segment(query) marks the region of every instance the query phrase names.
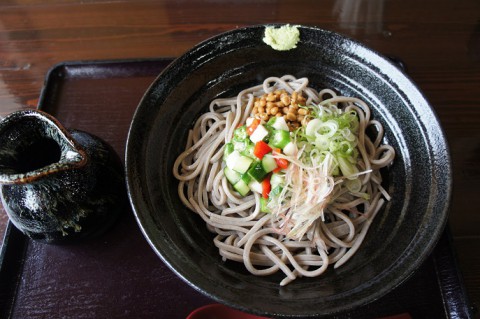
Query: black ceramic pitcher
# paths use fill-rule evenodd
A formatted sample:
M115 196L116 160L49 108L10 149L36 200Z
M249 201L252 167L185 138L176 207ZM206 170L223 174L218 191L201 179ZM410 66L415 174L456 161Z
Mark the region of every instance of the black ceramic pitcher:
M123 168L117 156L110 146L100 139L82 131L65 129L55 118L43 112L34 110L26 110L12 113L0 122L0 191L2 202L11 222L21 231L31 238L49 243L58 243L69 242L99 234L108 228L115 220L122 208L125 196Z

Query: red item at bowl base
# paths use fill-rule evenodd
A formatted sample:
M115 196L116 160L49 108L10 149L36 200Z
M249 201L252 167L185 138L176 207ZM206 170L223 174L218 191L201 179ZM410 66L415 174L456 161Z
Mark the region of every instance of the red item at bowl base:
M196 309L189 314L186 319L227 319L225 318L232 319L267 319L266 317L262 317L246 313L226 306L221 304L211 304Z

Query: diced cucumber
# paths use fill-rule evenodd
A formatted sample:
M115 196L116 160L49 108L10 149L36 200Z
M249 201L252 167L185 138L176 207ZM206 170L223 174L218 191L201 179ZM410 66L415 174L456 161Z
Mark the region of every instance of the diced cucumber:
M271 138L270 139L270 143L273 147L283 149L291 140L289 131L281 130L274 130Z
M283 149L283 153L286 155L291 156L295 156L297 154L298 150L298 149L295 143L293 142L289 142Z
M225 166L224 171L225 176L229 182L233 185L237 183L241 178L242 175L239 173L233 170L228 167L226 167Z
M277 165L275 160L272 154L267 154L263 156L262 161L262 165L264 170L268 173L272 171L277 168Z
M234 145L231 143L226 143L224 149L224 154L223 159L226 160L226 159L234 150Z
M262 184L261 183L257 181L252 179L248 185L248 186L251 190L256 192L262 194L263 190Z
M275 187L272 186L272 189L269 194L269 198L273 198L277 196L282 192L283 188L281 185L278 185Z
M270 181L272 189L279 185L284 185L285 183L285 178L283 174L272 173Z
M250 190L249 186L241 179L238 182L233 185L233 187L240 195L245 196L247 195Z
M254 143L256 143L262 140L266 137L267 137L269 132L268 131L261 123L250 136L250 140Z
M260 199L260 211L266 213L271 213L271 211L269 207L267 206L268 204L268 199L266 199L262 197Z
M235 171L241 174L246 173L249 168L253 161L254 160L246 156L242 155L236 150L234 150L226 159L226 166Z
M259 162L256 162L249 168L247 172L250 177L255 180L259 182L261 182L266 176L268 174L263 167L262 162L258 161Z
M273 123L270 125L276 130L280 130L289 131L289 128L286 122L284 117L277 117L273 118L275 119Z
M252 179L250 175L247 173L243 173L245 174L242 174L240 178L247 184L249 184L250 183Z

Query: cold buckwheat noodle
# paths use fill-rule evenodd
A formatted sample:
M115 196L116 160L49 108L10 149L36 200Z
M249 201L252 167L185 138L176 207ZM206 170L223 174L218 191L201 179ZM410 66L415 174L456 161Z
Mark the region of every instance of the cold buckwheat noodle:
M393 161L395 153L392 147L383 143L383 126L371 117L370 110L366 103L358 98L339 96L332 90L326 89L318 92L309 86L308 79L286 75L282 77L269 77L260 85L243 90L235 98L222 98L212 101L207 112L201 115L189 132L185 150L175 161L173 169L174 176L179 180L178 193L183 204L202 218L210 231L216 234L213 241L223 259L243 263L248 271L255 275L264 276L281 271L285 276L280 285L285 285L300 277L313 277L321 275L331 263L336 268L348 261L360 247L373 220L386 200L391 198L381 185L380 168L387 166ZM304 97L304 104L328 106L329 110L354 114L358 122L355 145L358 156L354 174L350 176L339 174L332 176L326 172L335 159L326 155L322 163L308 165L301 161L309 146L299 144L299 151L293 156L279 155L289 160L290 164L285 174L292 184L285 188L281 203L267 213L260 211L262 194L250 191L246 196L242 196L234 190L227 180L224 173L225 162L223 158L225 144L231 141L236 128L246 123L247 119L255 114L254 102L264 95L278 90ZM366 133L367 128L374 133L375 137L371 138Z

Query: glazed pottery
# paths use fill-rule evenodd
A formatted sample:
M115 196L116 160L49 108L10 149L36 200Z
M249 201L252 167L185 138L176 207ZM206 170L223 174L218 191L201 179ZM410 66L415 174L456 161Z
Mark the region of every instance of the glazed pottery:
M296 48L288 51L276 51L263 42L265 24L232 30L202 42L171 63L149 87L137 109L130 128L126 151L127 184L131 203L138 222L148 242L161 259L180 277L197 290L227 306L266 317L331 317L370 303L380 298L401 284L418 269L431 253L444 229L448 216L452 179L449 152L445 137L433 109L417 87L396 63L361 44L336 33L309 26L299 26L300 38ZM392 198L382 208L373 222L361 247L347 263L337 268L330 267L323 275L313 278L299 278L286 286L279 286L283 273L260 277L250 274L242 262L224 261L213 241L214 236L207 228L202 218L184 206L178 194L178 182L173 175L173 165L179 154L184 151L189 132L198 117L208 111L211 100L221 97L235 97L241 90L260 84L266 77L287 75L309 78L309 85L317 90L330 88L345 96L358 97L370 106L372 118L380 122L385 129L384 142L395 148L396 156L391 166L382 170L384 187Z
M108 144L96 137L83 131L65 129L55 118L43 112L34 110L25 110L10 114L0 124L0 188L2 202L11 222L23 233L33 239L49 243L61 243L70 242L100 234L114 222L120 212L125 192L122 166L117 156Z

